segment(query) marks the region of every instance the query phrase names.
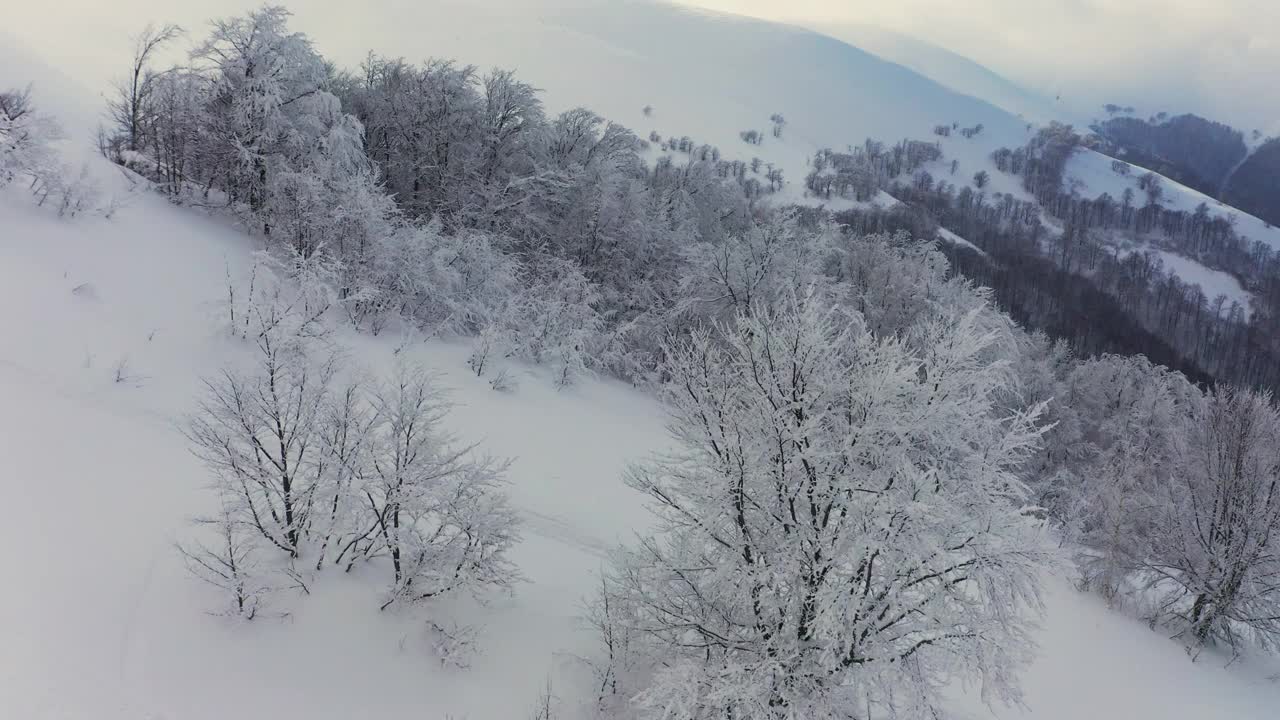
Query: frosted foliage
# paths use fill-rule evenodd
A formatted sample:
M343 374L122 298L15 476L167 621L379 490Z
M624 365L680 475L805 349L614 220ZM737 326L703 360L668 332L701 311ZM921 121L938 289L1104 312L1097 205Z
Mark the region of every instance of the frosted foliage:
M51 144L62 137L63 133L54 120L37 112L33 103L31 90L0 90L0 187L24 176L30 180L44 177L57 171L58 166L56 156Z
M1186 640L1196 645L1219 641L1235 649L1245 641L1274 649L1280 642L1280 587L1275 580L1280 571L1280 452L1274 439L1280 435L1280 416L1269 395L1222 388L1209 394L1193 411L1186 434L1175 445L1176 468L1160 495L1163 511L1158 513L1145 569L1154 576L1153 586L1162 591L1160 609L1185 624Z
M998 412L992 400L1008 378L1008 367L981 359L992 338L967 317L933 331L939 342L927 356L914 356L899 341L874 339L857 316L842 316L806 299L769 310L759 306L714 333L701 333L671 352L665 394L671 404L674 452L634 468L627 481L649 497L658 516L658 533L620 557L606 588L613 623L632 637L652 671L636 673L642 714L654 717L914 718L945 713L939 689L955 675L979 679L987 700L1016 702L1020 696L1013 674L1031 650L1023 610L1038 605L1037 572L1047 559L1033 524L1019 510L1027 493L1015 470L1038 444L1037 409L1013 414Z

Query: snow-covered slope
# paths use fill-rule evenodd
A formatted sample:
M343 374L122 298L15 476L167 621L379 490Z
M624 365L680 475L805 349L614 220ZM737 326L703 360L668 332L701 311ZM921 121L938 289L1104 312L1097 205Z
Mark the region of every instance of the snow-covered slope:
M466 370L467 347L410 342L401 353L444 373L457 405L450 426L499 456L513 457L511 494L525 523L513 559L527 578L514 599L499 598L489 609L458 607L456 617L481 621L483 650L469 672L443 672L426 645L420 620L380 613L370 583L330 577L304 602L283 604L292 617L244 627L204 615L216 598L187 576L171 544L188 533L187 519L210 509L204 472L175 428L196 397L199 379L237 355L238 347L217 330L227 268L235 276L247 270L253 241L192 211L170 207L159 196L138 196L113 219L59 220L10 188L0 195L0 302L15 310L0 318L0 457L3 461L0 543L27 548L6 572L7 591L0 603L0 629L8 649L0 660L0 718L65 718L370 717L418 709L427 717L511 718L521 716L550 675L559 686L566 655L590 647L576 615L607 550L646 522L644 510L619 478L626 464L663 445L663 413L653 400L613 382L593 382L561 393L545 378L527 377L515 393L498 393ZM385 374L404 339L351 336L339 337L361 365Z
M1069 188L1075 187L1081 195L1096 198L1106 193L1118 201L1126 189L1132 189L1137 203L1145 202L1145 194L1138 186L1139 178L1148 172L1145 168L1126 163L1129 172L1123 176L1112 169L1113 158L1087 149L1080 149L1069 159L1064 175L1064 184ZM1226 218L1233 223L1237 234L1248 239L1263 242L1275 249L1280 249L1280 228L1274 227L1255 217L1168 178L1160 174L1163 193L1160 203L1166 208L1193 213L1202 202L1213 216Z
M911 69L955 91L981 99L1032 122L1044 123L1050 120L1076 122L1068 110L1052 99L1019 85L970 59L932 43L879 26L867 24L840 24L816 28L821 32Z
M1088 149L1078 149L1068 162L1064 174L1064 185L1086 197L1095 198L1107 193L1118 202L1126 190L1132 190L1135 204L1146 203L1146 193L1138 187L1139 180L1148 170L1125 162L1127 174L1117 173L1113 168L1113 158ZM1236 233L1245 239L1265 243L1273 249L1280 249L1280 228L1274 227L1255 217L1159 174L1162 193L1159 203L1169 209L1193 213L1203 203L1211 216L1224 218L1233 224ZM1186 282L1199 285L1207 298L1211 301L1219 295L1227 296L1227 308L1233 301L1248 309L1251 296L1232 275L1205 266L1195 259L1182 256L1164 249L1157 249L1166 269Z
M94 171L126 202L111 220L90 216L60 221L12 188L0 194L0 324L0 543L11 550L0 600L0 718L104 720L300 717L316 720L390 715L505 720L524 716L549 677L565 708L587 695L574 655L591 647L577 615L608 547L645 527L649 517L620 477L626 464L664 446L663 411L650 397L611 381L592 381L559 393L534 372L514 394L497 393L466 371L464 345L339 333L357 361L379 372L400 351L444 373L458 403L450 422L463 437L513 459L511 493L525 524L513 558L529 581L488 608L459 605L444 612L484 628L470 670L444 669L426 648L420 621L378 611L366 585L328 577L304 601L289 601L290 618L238 625L202 614L213 599L186 575L172 546L190 517L208 510L204 474L175 428L197 393L200 378L237 354L237 346L215 330L227 272L244 273L257 243L217 221L135 192L105 162L90 158ZM545 89L552 109L584 103L642 132L682 133L732 149L742 128L766 129L769 113L783 112L790 122L782 143L768 137L758 153L791 169L816 148L858 142L864 137L925 137L937 122L987 125L986 138L946 141L970 177L993 146L1021 144L1025 129L1012 116L838 42L793 29L632 3L571 9L545 2L478 5L427 0L408 7L327 7L316 1L295 3L299 28L313 34L321 50L353 65L375 36L381 53L452 56L485 65L513 66ZM1027 709L990 712L960 687L955 702L978 717L1068 719L1150 717L1178 720L1273 718L1280 694L1262 664L1209 658L1194 664L1168 639L1050 577L1040 657L1026 672ZM67 71L58 79L39 62L0 54L0 86L35 81L37 90L61 87L49 105L75 133L73 148L82 152L99 101L90 90L77 95L73 60L54 61ZM165 3L135 0L140 17L170 18L196 27L204 14L172 18Z
M371 589L338 576L325 579L306 598L285 603L292 617L244 626L202 614L214 598L185 574L171 544L185 533L185 520L208 509L204 475L174 427L195 397L199 378L236 353L236 345L214 329L227 266L239 273L249 264L253 241L193 211L169 207L159 197L138 196L113 219L58 220L14 191L0 194L0 301L14 311L0 315L0 457L3 461L0 542L13 549L5 573L7 592L0 594L0 630L8 650L0 656L0 717L102 720L304 717L312 720L397 715L504 720L523 716L549 677L564 708L587 696L574 655L591 647L577 615L608 547L645 526L648 516L619 476L626 463L664 446L662 410L648 397L612 382L596 381L558 393L545 378L527 377L515 394L497 393L466 371L464 346L412 341L402 351L444 373L459 405L450 421L464 437L513 458L512 495L526 523L514 557L529 580L488 608L459 606L446 612L482 625L481 650L468 670L443 669L426 647L420 624L405 616L378 613ZM1040 656L1025 674L1027 710L992 713L959 687L955 703L981 717L1056 719L1152 717L1175 720L1271 718L1280 699L1280 686L1265 680L1267 667L1244 661L1224 670L1220 657L1190 663L1177 644L1050 577ZM403 338L340 336L362 364L385 371ZM130 381L115 383L115 369L125 357Z

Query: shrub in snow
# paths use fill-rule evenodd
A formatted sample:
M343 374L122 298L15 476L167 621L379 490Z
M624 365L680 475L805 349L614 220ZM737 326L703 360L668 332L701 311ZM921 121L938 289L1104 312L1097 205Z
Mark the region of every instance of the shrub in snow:
M27 182L40 207L49 203L59 215L71 217L95 208L100 192L85 165L76 174L61 165L52 144L65 136L55 121L37 112L31 98L31 90L0 90L0 188L21 177Z
M257 543L252 535L242 532L240 522L226 506L219 517L201 519L196 523L211 530L213 537L212 542L193 541L176 546L189 572L198 579L222 591L226 605L215 614L235 615L250 621L259 615L273 589L264 583L265 573L259 558Z
M1016 471L1038 444L1037 407L1025 412L1000 411L994 401L1011 378L1005 365L983 359L992 334L979 331L972 315L935 329L938 341L927 355L914 355L895 340L874 340L856 316L839 316L808 300L792 301L771 310L759 306L715 333L697 333L689 343L671 349L665 369L676 450L631 470L627 483L652 499L659 531L619 557L607 580L597 617L608 618L613 638L627 637L638 659L636 704L646 717L722 718L727 717L936 717L945 712L939 690L943 679L957 675L980 680L988 700L1018 701L1013 673L1031 649L1024 612L1038 606L1038 572L1050 557L1021 509L1026 493Z
M256 362L250 371L227 370L205 382L206 393L185 429L194 452L209 467L224 515L216 524L221 538L217 544L183 551L196 575L233 593L238 607L265 592L245 579L262 555L275 555L276 563L264 562L269 572L283 573L305 593L309 580L296 569L304 565L350 569L360 561L386 569L390 584L382 608L398 601L417 602L460 592L478 593L511 586L519 576L505 555L515 540L516 518L503 493L505 463L479 453L476 445L462 445L442 428L449 406L430 376L420 368L401 366L391 381L369 385L354 378L339 387L338 374L350 375L330 350L290 316L303 312L301 304L256 312L252 340Z

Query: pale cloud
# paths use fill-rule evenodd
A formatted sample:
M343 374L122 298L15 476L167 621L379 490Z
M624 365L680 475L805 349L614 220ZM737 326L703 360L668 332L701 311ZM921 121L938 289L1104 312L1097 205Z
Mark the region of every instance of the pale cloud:
M875 0L680 0L683 4L801 24L839 37L841 24L874 24L928 41L968 57L1025 86L1089 113L1105 102L1132 104L1145 111L1192 111L1244 127L1280 135L1280 0ZM198 30L209 17L231 15L262 4L263 0L20 0L5 10L5 30L73 72L89 86L99 86L115 73L130 33L149 20L176 21ZM333 0L276 0L296 9L298 27L323 41L323 50L342 47L353 33L361 50L380 47L380 35L404 31L387 25L418 4L411 0L372 0L344 5ZM627 0L456 0L460 3L622 2Z

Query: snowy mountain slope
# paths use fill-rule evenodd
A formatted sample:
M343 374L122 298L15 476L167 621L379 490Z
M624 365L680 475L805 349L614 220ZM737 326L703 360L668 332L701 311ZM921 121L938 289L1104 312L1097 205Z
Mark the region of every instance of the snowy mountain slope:
M1076 187L1082 195L1095 198L1105 193L1118 200L1126 189L1132 189L1137 203L1145 202L1144 192L1138 187L1139 178L1148 172L1145 168L1126 163L1129 173L1123 176L1112 169L1113 158L1087 149L1079 149L1069 160L1064 175L1064 183L1068 188ZM1234 224L1237 234L1249 239L1262 242L1275 249L1280 249L1280 229L1259 219L1159 174L1164 193L1159 203L1169 209L1193 212L1203 202L1212 215L1226 218Z
M1147 203L1145 192L1138 187L1139 178L1149 171L1125 162L1129 173L1122 175L1113 170L1113 158L1081 147L1068 161L1064 174L1064 185L1086 197L1097 198L1105 193L1118 201L1126 190L1132 190L1135 204ZM1236 233L1247 240L1261 242L1275 249L1280 248L1280 229L1257 218L1157 173L1162 190L1160 204L1169 209L1194 213L1199 205L1204 204L1211 216L1224 218L1233 224ZM1233 300L1248 309L1251 296L1233 275L1207 267L1195 259L1182 256L1164 249L1158 249L1165 268L1187 282L1199 285L1207 298L1211 300L1222 294L1228 298L1228 307Z
M412 343L402 352L444 373L459 403L449 422L469 440L483 441L488 451L513 458L511 495L524 518L523 540L513 557L527 578L514 600L500 598L488 609L457 607L455 616L483 621L483 647L470 672L444 673L426 648L421 626L404 617L377 613L376 591L367 584L339 578L317 587L288 621L241 628L201 614L214 598L187 576L171 543L187 534L186 520L208 510L204 473L175 428L198 392L198 380L242 351L216 329L227 269L235 276L247 270L253 243L240 233L151 196L138 197L112 221L93 217L61 222L17 192L5 191L0 203L0 298L11 307L41 308L41 312L7 313L0 323L1 448L6 496L3 542L40 547L9 578L34 592L8 595L0 606L0 623L15 652L0 660L0 717L260 717L259 713L347 718L420 707L431 716L512 717L521 715L549 676L570 663L561 653L585 651L590 645L577 620L579 602L590 590L604 552L648 520L620 477L625 464L663 445L662 412L651 399L611 382L594 382L560 393L544 378L527 378L514 394L498 393L466 370L467 347ZM401 339L343 336L357 362L384 374ZM271 675L272 684L263 688L251 678ZM125 357L125 380L115 379Z
M230 228L152 196L139 196L112 220L88 217L66 222L32 207L21 193L0 194L0 302L11 308L41 308L0 316L0 454L8 471L0 479L10 500L0 512L0 543L39 550L19 554L7 569L9 586L24 590L0 595L0 626L10 650L0 661L0 717L88 719L269 717L348 718L395 713L501 720L523 716L549 676L565 708L590 695L572 655L591 648L577 617L607 548L649 521L620 476L625 463L663 447L663 413L650 398L614 383L595 381L558 393L545 378L527 377L515 394L497 393L465 370L466 347L436 342L406 344L404 352L443 372L460 405L450 419L460 433L514 459L511 492L524 518L523 538L513 557L529 580L487 609L461 605L443 610L451 617L482 623L481 650L468 670L443 669L427 648L420 625L401 615L377 613L371 588L348 578L328 577L304 600L285 601L292 617L244 626L204 615L211 592L187 577L171 544L185 533L185 519L207 509L203 472L174 428L197 392L197 378L236 356L238 346L215 329L226 268L243 273L255 243ZM1082 717L1267 718L1280 700L1280 686L1263 679L1268 666L1245 661L1226 669L1217 657L1192 664L1175 643L1070 588L1065 580L1049 577L1039 659L1025 672L1027 711L1001 711L994 717L1066 720ZM386 370L401 338L341 335L361 364ZM957 707L993 718L971 692L957 688ZM126 355L131 380L114 382L117 361Z
M1038 125L1052 120L1077 122L1066 109L1049 98L1009 80L975 61L929 42L882 27L868 24L841 24L814 28L819 31L891 61L900 64L953 90L983 100Z
M1227 297L1224 308L1229 308L1233 302L1238 303L1244 308L1248 308L1251 295L1243 288L1238 280L1228 273L1208 268L1201 264L1166 250L1157 250L1165 268L1187 282L1199 285L1207 299L1211 302L1220 295Z
M203 474L174 428L198 391L198 378L239 355L236 345L216 331L227 270L242 275L257 243L219 222L145 194L130 195L114 169L95 159L92 167L130 202L110 220L88 216L65 222L33 207L17 188L0 195L0 302L15 310L0 319L0 456L8 470L0 479L9 499L0 512L0 542L21 549L6 580L24 591L0 594L0 629L11 651L0 658L0 717L83 718L366 717L393 713L477 719L524 717L549 675L565 705L590 695L571 656L591 646L577 619L580 599L592 589L603 550L645 526L649 518L619 478L626 463L664 446L663 412L650 398L613 382L593 382L559 393L534 372L513 395L496 393L465 369L465 346L341 335L360 363L385 371L398 349L445 373L460 405L450 419L464 438L514 458L511 493L526 523L514 557L529 581L489 608L447 607L449 616L482 623L481 652L466 671L443 669L427 649L420 625L403 616L378 613L367 585L330 577L303 602L286 603L292 617L243 627L203 615L211 596L187 577L170 545L185 532L185 518L208 509ZM818 98L801 115L753 95L751 78L669 64L654 37L694 45L709 35L668 33L670 14L645 26L646 8L613 20L602 9L572 17L517 8L512 17L462 4L418 29L465 52L430 51L482 61L490 50L526 59L521 72L549 88L548 103L615 106L643 134L648 128L639 107L654 104L653 126L732 146L741 123L719 114L724 107L761 117L780 110L793 121L783 141L760 147L791 163L843 129L921 122L924 130L889 134L926 137L935 100L950 112L954 95L893 71L904 88L921 90L925 100L901 103L893 97L893 84L862 78L886 114L860 107L856 75L847 101ZM999 712L1000 718L1271 718L1280 695L1263 664L1207 658L1195 665L1169 640L1051 578L1040 659L1026 673L1027 710ZM947 140L970 158L961 178L981 167L989 143L1013 144L997 116L992 139ZM751 49L779 45L765 57L781 63L795 31L748 25ZM849 68L878 73L888 64L818 42ZM350 19L350 43L387 15ZM957 689L957 706L991 718L972 693ZM684 49L684 62L718 63L715 51ZM745 52L730 56L768 77L771 71ZM87 95L68 104L82 113L100 104ZM821 84L787 89L789 97L802 99ZM38 88L52 84L29 62ZM470 46L472 37L510 48ZM406 38L417 9L403 15ZM15 67L0 62L0 84ZM626 38L628 28L645 30L641 39ZM694 22L732 22L695 14ZM649 92L629 94L633 79ZM124 382L114 382L124 357Z

